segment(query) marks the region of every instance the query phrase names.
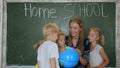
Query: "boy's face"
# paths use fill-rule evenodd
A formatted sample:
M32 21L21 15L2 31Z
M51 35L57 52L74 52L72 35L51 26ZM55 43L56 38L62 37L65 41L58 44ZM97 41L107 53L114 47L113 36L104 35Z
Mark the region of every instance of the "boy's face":
M65 45L65 36L59 36L59 38L57 42L59 47L64 47Z
M58 32L53 32L53 36L52 34L53 38L52 36L54 42L56 42L58 39Z

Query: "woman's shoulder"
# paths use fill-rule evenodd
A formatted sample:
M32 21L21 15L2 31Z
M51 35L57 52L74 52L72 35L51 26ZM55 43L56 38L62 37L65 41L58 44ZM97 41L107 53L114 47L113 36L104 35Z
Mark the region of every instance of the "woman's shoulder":
M69 36L67 36L69 35L65 36L65 44L68 45L69 40Z
M65 36L65 39L68 40L69 39L69 35Z

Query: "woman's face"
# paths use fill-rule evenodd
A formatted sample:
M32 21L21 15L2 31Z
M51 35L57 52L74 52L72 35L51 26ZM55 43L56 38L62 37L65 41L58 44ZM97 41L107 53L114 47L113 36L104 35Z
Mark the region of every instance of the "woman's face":
M80 33L81 29L79 25L77 23L73 22L72 21L69 25L69 31L71 36L74 37L78 37Z

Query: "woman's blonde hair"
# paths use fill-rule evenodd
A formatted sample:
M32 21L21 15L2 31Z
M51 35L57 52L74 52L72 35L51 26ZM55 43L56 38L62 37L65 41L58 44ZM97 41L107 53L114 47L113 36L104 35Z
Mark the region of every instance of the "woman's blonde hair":
M54 32L59 32L59 29L56 24L52 23L49 23L44 26L42 31L45 38L44 40L37 41L39 42L37 43L33 46L36 50L37 50L42 43L46 40L46 37L50 34Z
M69 26L71 22L76 23L78 24L81 30L80 34L79 35L79 43L78 48L81 52L83 49L84 37L84 33L83 24L82 20L78 18L74 18L69 21ZM68 45L72 45L72 37L69 33L70 36L69 37Z
M89 34L88 32L89 35L91 31L95 32L96 35L99 39L97 41L99 44L104 45L105 41L105 39L101 32L99 28L95 27L94 28L90 28L89 30Z

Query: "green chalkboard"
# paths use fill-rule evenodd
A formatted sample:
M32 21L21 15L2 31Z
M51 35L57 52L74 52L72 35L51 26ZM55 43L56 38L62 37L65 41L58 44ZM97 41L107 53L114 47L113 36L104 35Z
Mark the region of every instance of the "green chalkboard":
M116 62L115 47L116 43L115 45L115 8L116 6L115 2L73 2L75 3L69 2L63 2L59 3L53 2L30 2L24 3L7 3L7 53L6 53L7 55L6 59L7 65L35 65L36 61L36 51L33 47L33 45L37 43L39 39L40 40L43 39L42 29L44 25L50 22L56 23L60 28L63 31L68 35L69 30L68 26L68 22L71 18L78 17L82 19L84 23L85 38L87 36L87 32L90 27L98 27L102 30L103 34L105 37L106 41L105 46L103 46L110 60L110 64L107 66L111 67L115 67Z

